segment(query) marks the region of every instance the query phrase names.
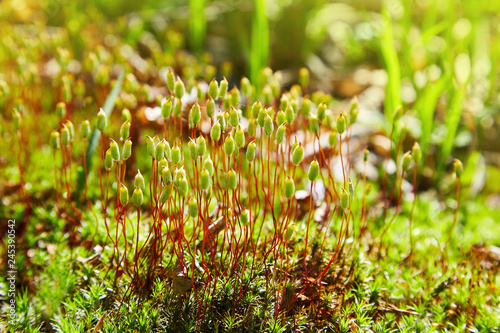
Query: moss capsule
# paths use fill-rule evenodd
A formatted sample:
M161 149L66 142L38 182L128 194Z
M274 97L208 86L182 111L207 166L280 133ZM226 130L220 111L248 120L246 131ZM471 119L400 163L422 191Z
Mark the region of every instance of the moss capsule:
M134 187L137 187L144 191L145 189L145 182L143 177L140 171L139 169L134 179Z
M137 207L137 208L141 206L143 202L143 191L141 190L142 189L138 187L133 191L132 201L135 207Z
M82 123L80 129L81 134L84 139L88 139L88 138L90 134L91 129L90 128L90 124L88 120L86 118Z
M107 118L102 108L101 108L97 115L96 122L96 128L100 131L102 132L105 128L107 124Z
M308 178L310 181L314 181L318 178L320 170L318 162L314 159L311 163L308 172Z
M224 143L224 150L226 154L227 155L231 155L234 151L235 147L235 143L230 133L226 138L225 142Z
M188 206L188 210L189 214L192 218L196 218L198 215L198 206L196 200L193 198L192 197L189 201Z
M251 162L255 159L256 145L255 141L253 141L248 144L246 152L246 159L250 162Z
M211 129L210 135L212 140L214 141L218 141L220 139L221 133L221 126L218 121L214 123Z
M129 193L127 187L122 184L120 188L120 201L123 206L127 205L129 200Z
M131 156L132 142L130 139L127 139L124 143L122 149L122 155L124 160L126 160Z
M236 173L233 169L229 171L227 175L228 183L228 187L233 190L235 190L237 187L237 177Z
M217 99L219 94L219 88L218 83L214 78L209 85L208 92L209 97L213 100Z
M296 166L298 166L302 161L304 153L304 151L301 143L299 143L299 144L292 152L292 163Z
M288 176L285 181L284 188L284 192L286 197L290 199L291 198L294 196L295 192L295 186L294 182L292 178Z

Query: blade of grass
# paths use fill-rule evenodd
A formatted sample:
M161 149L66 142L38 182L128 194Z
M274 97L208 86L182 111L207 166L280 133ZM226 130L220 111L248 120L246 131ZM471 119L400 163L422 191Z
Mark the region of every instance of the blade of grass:
M122 86L125 76L125 70L122 70L117 79L113 88L107 98L103 106L103 110L108 118L108 120L113 109L117 98ZM87 158L87 170L90 170L92 161L92 156L98 144L101 134L102 133L94 128L91 134L90 141L87 150L86 154ZM80 170L78 177L77 192L83 192L85 185L85 174L83 170Z
M386 91L386 97L384 103L384 113L388 123L388 130L390 130L390 124L392 124L394 113L397 106L401 105L401 99L400 94L401 84L400 63L398 58L393 35L391 18L388 10L384 7L383 12L383 30L380 42L381 43L380 48L382 56L386 69L388 77L388 81Z
M189 24L191 44L193 49L196 54L200 55L203 51L203 45L206 33L206 21L205 12L206 0L189 0L189 4L190 14Z
M267 65L269 52L269 27L266 10L265 0L255 0L255 15L253 20L251 41L250 60L250 74L252 82L256 87L256 90L259 91L261 87L259 87L259 73L262 68Z
M431 134L434 128L434 116L437 103L440 96L444 93L450 82L449 76L443 76L434 83L427 85L424 90L415 107L418 113L422 128L422 132L419 143L421 147L424 157L428 155L429 151L430 140ZM425 164L425 158L420 161Z
M447 132L442 146L440 157L438 165L438 170L442 170L445 161L450 155L453 148L456 132L459 124L463 109L462 104L465 94L465 87L462 86L457 89L454 92L445 117L445 123Z

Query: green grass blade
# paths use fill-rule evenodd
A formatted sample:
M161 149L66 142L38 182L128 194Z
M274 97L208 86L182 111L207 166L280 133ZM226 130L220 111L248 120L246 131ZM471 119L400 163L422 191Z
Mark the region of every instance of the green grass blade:
M199 55L203 52L203 46L206 33L206 21L205 12L206 0L189 0L190 16L189 23L189 27L191 44L195 53Z
M383 14L383 18L384 26L380 42L381 43L380 48L382 56L386 69L388 77L388 81L386 91L386 97L384 103L384 114L389 124L391 124L393 120L394 112L397 106L401 105L400 88L401 90L401 76L400 63L397 55L397 51L394 42L393 29L390 15L387 9L384 7Z
M269 25L266 10L265 0L255 0L255 14L252 26L251 46L250 55L250 75L252 82L256 87L257 91L260 89L259 84L259 73L262 68L267 65L269 52Z
M461 117L463 108L462 105L465 95L465 87L460 87L454 91L452 98L449 105L448 110L445 117L445 124L447 132L442 146L438 168L441 171L443 166L446 160L450 155L453 148L454 141L457 130Z
M103 106L103 110L109 120L109 118L113 109L117 98L122 86L125 76L125 70L122 70ZM94 128L91 134L89 145L88 145L86 154L87 158L87 170L90 170L92 163L92 157L100 139L101 132ZM83 190L85 185L85 174L83 170L80 170L78 177L78 182L77 191L79 192Z
M423 156L427 156L429 152L430 140L431 134L434 128L434 116L437 103L439 98L445 91L450 81L449 77L443 76L432 84L427 85L415 107L418 113L422 128L422 132L419 143L423 152ZM421 162L424 163L425 159Z

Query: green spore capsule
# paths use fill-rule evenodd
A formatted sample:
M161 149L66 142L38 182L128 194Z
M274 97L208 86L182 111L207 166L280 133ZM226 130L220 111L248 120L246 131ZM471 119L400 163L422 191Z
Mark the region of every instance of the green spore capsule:
M244 209L241 213L239 219L240 217L240 223L241 221L242 225L248 225L249 221L249 213L247 209Z
M174 165L178 165L180 163L181 159L181 153L180 148L176 145L172 148L171 152L171 156L172 162Z
M142 205L143 201L143 191L141 190L142 189L138 187L134 190L132 198L132 203L133 203L135 207L139 208Z
M236 128L239 124L239 118L238 111L233 107L232 106L229 112L229 124L234 128Z
M161 140L156 146L154 156L157 161L159 161L164 158L165 144L165 140Z
M127 121L123 123L120 129L120 139L123 141L127 140L128 136L129 138L129 133L131 125L131 122L129 121Z
M155 154L156 145L155 144L154 139L148 136L146 136L146 141L147 151L150 156L153 157Z
M264 105L269 105L272 103L273 97L273 92L271 87L269 86L271 85L266 84L263 89L262 92L262 98Z
M323 122L325 119L327 107L325 103L323 101L318 107L317 113L317 117L320 122Z
M188 210L189 214L192 218L196 218L198 215L198 206L196 200L193 198L192 197L189 201L188 206Z
M207 117L212 118L215 112L215 101L210 96L206 103L206 111Z
M264 122L264 133L267 137L268 136L272 135L274 128L273 122L272 118L268 115L266 115Z
M281 124L278 128L276 133L276 137L275 139L277 144L281 144L284 141L286 130L285 124Z
M168 167L168 160L167 162L166 158L162 158L159 162L159 168Z
M58 102L56 106L56 113L59 119L63 119L65 117L66 113L66 103L62 102Z
M231 105L234 106L238 106L240 103L241 102L240 98L240 91L236 88L238 87L233 87L233 88L230 93L231 95ZM234 125L233 127L235 127Z
M120 201L123 206L127 205L129 201L129 193L127 187L122 184L120 187Z
M350 120L350 124L352 124L356 122L359 111L358 101L356 97L353 97L352 101L351 102L351 106L349 112Z
M177 184L177 191L181 197L185 197L187 194L189 189L188 188L188 183L186 179L184 178L183 178L179 180Z
M294 99L290 102L290 106L291 106L295 116L297 115L299 110L298 107L298 103L296 99Z
M165 204L169 198L170 198L173 191L173 187L172 184L166 184L162 189L160 196L160 202L163 204Z
M190 111L188 120L190 128L193 128L200 122L201 118L201 111L199 105L197 101L193 106Z
M303 116L308 116L311 111L311 107L312 103L310 99L306 98L303 98L302 101L301 105L300 112Z
M340 114L337 120L336 124L336 128L337 132L341 135L345 132L346 126L346 120L344 114L342 114L344 113Z
M236 173L232 168L228 173L227 177L228 181L228 187L233 190L235 190L237 187L237 178Z
M175 99L173 109L174 116L179 117L181 116L181 104L179 98Z
M253 103L251 110L251 117L255 119L257 118L262 108L262 103L261 105L260 101L257 101Z
M169 118L172 112L172 99L170 98L163 102L163 103L161 107L161 115L164 119Z
M464 168L462 162L458 159L454 159L453 166L454 166L454 170L456 177L456 178L460 179L463 173Z
M231 155L234 151L235 147L235 143L230 133L226 138L225 142L224 143L224 150L226 154L227 155Z
M60 148L60 136L59 132L54 130L51 134L50 137L49 144L50 142L50 147L55 150Z
M286 109L285 110L285 119L288 124L290 124L294 121L295 115L291 106L292 105L288 105Z
M113 139L110 139L110 148L111 155L114 161L119 161L120 159L120 154L119 150L118 145Z
M162 170L162 175L163 183L167 185L172 183L172 174L171 170L167 167L163 167Z
M312 133L317 134L319 133L319 122L317 117L316 116L316 115L311 114L309 118L309 128Z
M225 113L218 113L216 117L216 120L219 124L222 131L226 130L227 124L225 116Z
M230 93L227 93L225 98L223 100L223 106L224 110L229 110L231 106L231 97Z
M70 137L69 130L66 126L63 126L62 130L61 128L61 143L63 146L67 146L68 145L70 141Z
M183 81L179 78L178 77L175 84L174 91L175 97L179 98L179 99L183 97L185 93L185 87Z
M248 78L247 77L243 77L240 82L241 89L244 95L248 97L251 97L253 88Z
M175 75L171 69L169 69L166 76L167 86L170 91L173 92L175 88Z
M318 162L317 162L315 158L311 163L308 172L308 178L310 181L314 181L318 178L320 170Z
M206 169L202 169L202 170L200 173L200 186L202 190L207 190L210 185L210 177L209 173Z
M164 150L164 155L165 159L167 159L170 163L171 159L171 148L169 143L167 142L169 141L164 140L165 145Z
M265 108L262 108L259 112L257 119L257 124L262 128L263 128L265 123L265 119L267 115L266 110Z
M406 171L409 169L412 159L411 153L412 152L408 151L403 155L402 164L402 168L405 172Z
M74 127L73 123L69 120L68 120L65 125L68 129L69 133L69 140L71 143L74 139L75 134Z
M363 157L364 162L367 162L368 160L369 155L369 151L370 150L366 149L364 151L364 159Z
M197 154L202 157L205 155L207 149L206 142L205 138L204 137L200 135L196 141Z
M330 131L328 140L329 144L330 147L334 147L336 144L337 139L337 135L336 131L332 130L333 131Z
M113 159L110 148L106 152L105 156L104 163L105 168L109 171L111 168L113 164Z
M274 98L278 98L281 92L281 86L279 81L278 80L274 80L270 83L269 87L270 86L272 93L272 97Z
M213 100L217 99L219 94L219 90L218 83L214 78L209 85L208 92L209 97Z
M348 206L349 202L349 195L347 191L343 188L340 197L340 201L341 207L344 211Z
M293 197L295 193L295 185L293 179L289 176L288 176L285 181L284 188L284 192L286 197L289 198L289 199Z
M412 157L414 161L418 164L422 158L422 152L421 148L418 143L419 142L415 142L412 148Z
M276 117L276 122L278 126L286 122L286 117L284 111L281 109L280 109L277 114Z
M236 131L235 130L235 135L234 139L236 148L238 149L242 148L245 144L245 136L243 131L239 125L238 126L238 127Z
M280 109L282 110L286 110L286 108L287 108L289 104L289 100L286 94L283 94L280 99Z
M211 129L210 135L212 140L214 141L218 141L220 139L221 135L221 126L219 122L220 121L218 121L214 123Z
M219 99L223 99L227 97L226 96L228 91L228 82L224 76L221 82L220 81L219 90Z
M309 77L310 79L309 71L308 69L303 67L299 71L299 84L300 84L302 88L306 88L309 84Z
M191 138L188 144L189 154L189 155L192 160L196 160L198 157L196 144Z
M101 108L97 115L96 122L96 127L99 131L103 132L107 124L107 118L102 108Z
M82 121L80 129L81 134L83 139L88 139L88 138L90 134L91 129L90 128L90 124L88 120L86 119Z
M212 177L213 176L215 171L213 163L209 155L205 160L203 166L209 173L210 177Z
M301 143L299 143L299 144L292 152L292 163L296 166L298 166L302 161L304 153L304 151Z
M122 116L124 120L124 121L128 121L131 120L132 116L130 110L126 108L122 110Z
M145 191L145 183L144 178L141 173L139 169L134 179L134 187L139 188L144 191Z
M226 190L228 187L228 174L221 170L220 171L218 174L218 181L219 185L222 190Z
M127 139L124 143L122 149L122 155L124 160L126 160L131 156L132 142L130 139Z
M255 141L253 141L248 144L246 152L246 159L250 162L251 162L255 159L256 145Z
M247 127L247 132L250 137L254 137L256 133L256 122L253 118L249 120L248 129Z

